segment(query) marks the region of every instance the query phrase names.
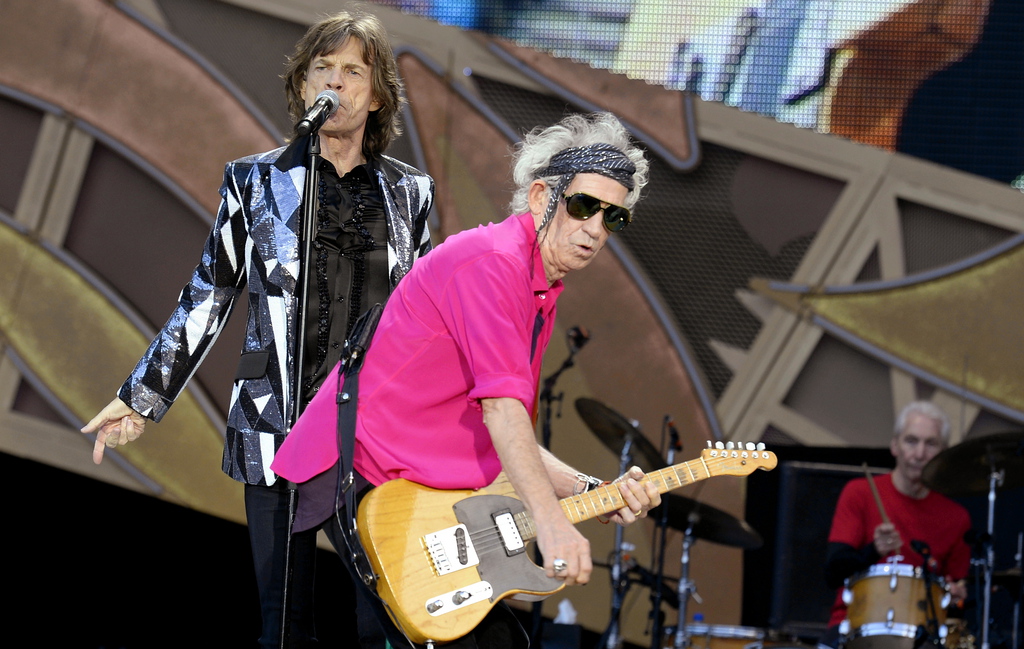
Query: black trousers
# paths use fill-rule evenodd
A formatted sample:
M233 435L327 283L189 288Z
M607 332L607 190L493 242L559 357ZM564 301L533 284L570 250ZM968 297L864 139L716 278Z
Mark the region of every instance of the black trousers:
M282 612L285 578L286 552L289 527L289 493L281 480L272 486L245 485L244 498L256 579L261 609L262 625L259 646L268 649L280 647ZM289 647L313 647L316 642L313 601L316 545L316 529L293 535L292 583L289 592Z

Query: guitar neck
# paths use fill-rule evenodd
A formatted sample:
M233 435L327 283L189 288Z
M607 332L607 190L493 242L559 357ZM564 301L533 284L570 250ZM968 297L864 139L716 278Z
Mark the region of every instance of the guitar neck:
M652 482L661 494L718 475L747 475L756 469L770 470L776 466L777 460L774 455L764 450L762 444L757 451L738 449L721 450L713 449L705 450L699 458L647 473L641 482ZM561 499L560 504L567 518L574 524L599 516L610 514L626 506L617 484L609 484L586 492ZM521 535L526 542L535 538L536 532L532 517L524 511L516 516Z

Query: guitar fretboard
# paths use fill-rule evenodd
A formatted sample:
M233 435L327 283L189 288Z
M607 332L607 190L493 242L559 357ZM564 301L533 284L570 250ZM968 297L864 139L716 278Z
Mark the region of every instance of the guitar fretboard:
M763 444L760 448L706 449L699 458L647 473L641 482L653 482L660 494L718 475L747 475L756 469L770 469L775 467L777 460L771 453L764 451ZM560 504L568 519L575 524L595 517L609 514L626 506L617 484L608 484L584 493L561 499ZM526 511L515 515L516 523L524 542L536 538L536 530L531 516Z

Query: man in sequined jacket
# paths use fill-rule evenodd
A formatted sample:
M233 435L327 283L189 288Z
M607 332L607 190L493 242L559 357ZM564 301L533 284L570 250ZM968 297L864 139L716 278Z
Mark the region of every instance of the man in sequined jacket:
M218 216L190 282L183 289L176 309L111 403L81 430L96 434L94 461L101 462L105 448L115 448L141 436L147 419L159 421L180 394L218 336L246 285L249 293L246 335L229 408L223 470L245 484L245 501L263 616L262 646L279 646L282 636L294 647L313 641L312 592L315 533L294 536L288 633L281 635L282 597L290 493L269 467L295 413L294 380L299 328L299 228L309 137L295 139L288 147L240 159L226 165ZM372 15L340 13L314 24L297 44L284 76L290 112L296 123L324 90L336 91L341 105L319 130L320 155L317 212L303 329L306 342L301 354L302 400L308 403L336 362L349 329L362 310L384 300L417 258L431 250L427 221L435 189L431 177L382 153L399 132L400 86L395 59L382 26Z

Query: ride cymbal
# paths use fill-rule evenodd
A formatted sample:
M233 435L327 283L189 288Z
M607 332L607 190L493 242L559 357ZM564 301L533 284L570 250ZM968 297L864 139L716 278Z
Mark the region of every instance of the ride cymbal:
M729 546L749 550L761 547L763 540L759 533L746 522L711 506L681 495L671 494L662 494L662 504L650 511L648 515L652 520L660 520L662 508L667 507L667 522L670 527L685 532L692 522L692 533L694 537Z
M964 496L988 494L992 472L1003 471L1003 479L996 489L1009 489L1024 485L1024 430L992 434L968 439L937 454L922 470L922 480L929 488L949 496Z
M575 403L578 412L585 423L604 445L619 457L627 439L632 439L631 453L634 462L646 472L665 468L667 464L659 452L640 431L639 425L597 401L589 398L578 398Z

